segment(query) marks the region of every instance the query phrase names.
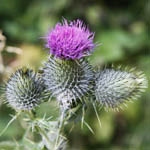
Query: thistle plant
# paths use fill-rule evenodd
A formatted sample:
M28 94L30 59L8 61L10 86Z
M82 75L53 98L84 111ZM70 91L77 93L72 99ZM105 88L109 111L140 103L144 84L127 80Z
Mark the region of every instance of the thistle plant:
M89 30L83 23L81 20L79 20L68 22L65 18L62 23L57 23L55 27L44 37L42 37L46 42L45 47L50 49L47 60L43 64L41 73L37 73L27 67L18 69L9 79L6 83L4 92L7 104L14 109L25 114L27 123L32 131L40 134L42 140L37 144L37 149L50 150L65 150L67 146L66 139L63 135L63 128L71 121L80 121L88 126L91 131L92 131L88 124L84 122L84 115L88 108L89 104L98 107L101 105L106 108L110 108L117 109L128 102L138 98L147 87L147 80L145 76L142 72L136 71L136 69L111 68L107 68L100 70L96 70L95 67L91 66L88 60L89 56L94 52L94 48L99 45L93 43L94 37L94 33ZM46 100L50 103L51 98L55 98L60 110L60 115L54 122L44 117L39 119L36 113L36 106L40 107L40 104L45 102ZM96 114L98 117L97 111Z

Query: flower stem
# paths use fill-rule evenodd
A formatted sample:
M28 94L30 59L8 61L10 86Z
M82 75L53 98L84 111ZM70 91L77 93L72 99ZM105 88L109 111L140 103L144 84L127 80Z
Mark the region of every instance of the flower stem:
M65 112L63 112L60 119L59 123L59 127L57 135L55 145L56 150L57 148L57 144L59 148L59 140L60 136L59 138L60 134L60 133L64 127L65 119L65 114L66 116Z
M50 141L48 136L44 130L39 126L36 124L34 126L35 128L39 133L42 137L44 137L47 142L50 148L51 146L52 145L54 144L50 142L52 141ZM26 111L26 112L31 120L33 121L37 120L35 115L34 112L30 111Z

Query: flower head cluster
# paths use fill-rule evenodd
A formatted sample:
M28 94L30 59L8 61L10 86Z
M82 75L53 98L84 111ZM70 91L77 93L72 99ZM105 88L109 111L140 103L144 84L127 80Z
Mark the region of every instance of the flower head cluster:
M96 45L93 42L94 37L94 33L89 31L89 29L84 25L82 21L79 20L73 21L69 23L64 18L62 25L61 23L57 23L54 29L52 29L46 37L43 38L47 40L46 48L50 48L50 53L58 58L65 59L79 59L85 56L91 55L90 54L93 50Z
M96 45L93 43L94 33L89 31L89 29L84 25L82 21L78 20L70 22L69 23L64 19L62 25L61 23L57 23L54 29L52 29L46 37L43 38L47 40L46 48L50 48L50 55L43 65L39 72L35 72L29 68L21 68L11 75L4 88L2 87L6 101L12 108L20 112L15 116L13 117L6 127L0 134L0 136L2 135L12 121L17 118L18 114L22 111L27 114L27 119L29 126L28 131L32 130L38 132L41 136L41 142L35 142L34 145L36 149L65 150L67 149L67 141L61 132L67 124L73 121L75 122L81 120L89 129L93 133L92 129L89 126L84 120L85 111L89 104L93 104L94 109L100 125L101 125L96 108L97 105L101 105L106 108L117 109L123 104L125 105L127 101L135 100L144 92L148 84L147 80L144 74L133 69L111 68L100 70L95 70L85 57L91 54ZM33 108L53 97L54 97L58 103L61 111L60 116L56 121L50 119L51 117L47 118L45 114L41 120L37 115ZM25 149L32 149L28 147ZM28 133L26 137L29 137ZM1 93L1 86L0 91Z

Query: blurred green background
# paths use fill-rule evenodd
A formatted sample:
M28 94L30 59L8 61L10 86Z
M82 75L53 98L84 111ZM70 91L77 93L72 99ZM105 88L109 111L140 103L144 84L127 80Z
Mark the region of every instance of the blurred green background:
M95 32L95 42L102 43L99 47L97 47L90 61L94 65L99 65L101 66L113 64L118 65L127 65L133 67L137 67L138 70L142 70L149 79L150 75L150 41L149 37L150 33L150 1L146 0L0 0L0 29L7 38L7 45L2 52L3 64L6 69L0 73L0 80L5 79L7 75L17 67L24 65L29 65L36 69L40 68L41 62L46 58L46 51L44 47L44 42L39 38L46 35L48 30L64 17L69 20L77 19L78 18L83 20L89 27L91 31ZM95 132L94 136L87 128L81 129L81 125L77 124L73 129L72 132L69 132L71 127L67 127L65 132L69 140L69 150L150 150L150 89L147 89L147 92L143 94L141 98L133 103L128 104L128 108L123 111L117 112L106 112L102 109L99 114L103 126L100 129L92 107L86 114L86 120ZM24 133L25 129L22 125L22 120L20 119L14 122L0 138L0 142L6 140L11 140L15 142L21 139L22 134ZM0 101L0 132L5 127L11 118L9 114L14 114L14 111L9 108L5 105L1 105ZM42 115L46 109L48 114L56 116L57 109L55 105L47 105L43 104L38 112ZM14 46L19 48L23 51L18 54L9 50L10 46ZM5 147L0 143L0 150L5 150ZM12 149L10 144L10 150Z

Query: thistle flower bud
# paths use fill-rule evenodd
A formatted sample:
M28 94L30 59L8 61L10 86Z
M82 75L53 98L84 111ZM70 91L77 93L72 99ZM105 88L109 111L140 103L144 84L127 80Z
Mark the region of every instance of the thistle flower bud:
M143 73L141 72L137 72L133 69L123 71L120 69L114 70L116 69L105 69L98 72L97 71L96 78L96 82L95 93L96 101L103 105L104 106L112 108L118 107L121 104L126 102L127 101L137 99L147 86L147 81Z
M45 62L45 66L43 69L43 78L48 89L51 92L52 96L56 97L57 100L61 106L64 110L74 107L80 100L80 102L83 100L84 96L88 94L91 90L93 87L93 82L94 74L91 67L85 59L75 60L68 60L58 59L52 56L51 55L47 62Z
M5 94L7 102L8 102L10 106L16 110L28 110L32 109L40 103L43 99L45 97L44 94L45 87L43 81L39 75L32 70L27 68L20 68L22 69L18 69L10 78L6 84Z

